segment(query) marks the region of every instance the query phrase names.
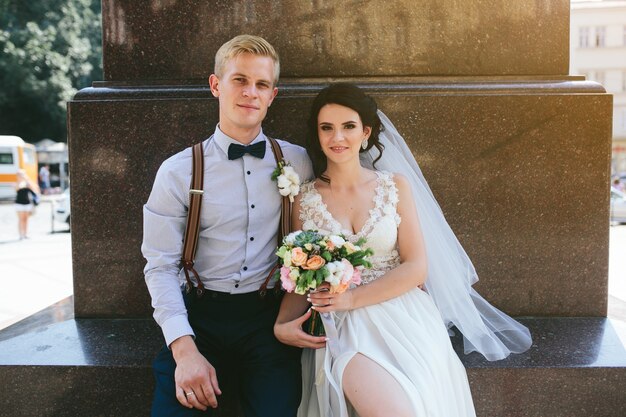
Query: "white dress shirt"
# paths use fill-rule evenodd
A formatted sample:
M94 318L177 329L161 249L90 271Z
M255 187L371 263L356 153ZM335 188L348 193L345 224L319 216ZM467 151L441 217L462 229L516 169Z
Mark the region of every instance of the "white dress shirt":
M276 182L271 180L271 175L276 167L276 161L270 145L262 131L250 144L266 141L266 152L263 160L247 154L237 160L228 160L228 148L231 143L241 144L223 133L218 126L213 136L203 142L204 158L204 192L201 212L199 240L195 260L195 267L206 289L235 294L257 291L276 263L277 234L282 200ZM147 261L144 271L154 310L154 318L161 327L168 347L178 337L194 334L188 321L181 290L186 277L179 266L187 217L192 165L192 150L188 148L166 160L159 169L148 201L144 206L144 230L142 252ZM279 141L286 161L290 163L298 173L302 183L313 178L312 166L306 152L302 147L283 141Z

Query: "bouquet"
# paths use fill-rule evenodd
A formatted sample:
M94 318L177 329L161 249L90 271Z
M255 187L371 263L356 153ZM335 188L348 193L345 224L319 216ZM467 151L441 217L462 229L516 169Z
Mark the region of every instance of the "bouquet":
M281 268L276 273L285 291L304 295L308 291L314 291L324 283L328 283L330 293L342 293L353 285L361 285L361 273L364 268L371 268L371 263L368 259L374 252L370 249L361 248L366 241L362 238L354 244L348 241L341 235L325 235L311 229L310 231L296 231L284 237L282 246L278 248L277 254L282 264ZM313 310L310 318L305 325L305 331L313 335L319 336L324 334L324 329L317 311Z

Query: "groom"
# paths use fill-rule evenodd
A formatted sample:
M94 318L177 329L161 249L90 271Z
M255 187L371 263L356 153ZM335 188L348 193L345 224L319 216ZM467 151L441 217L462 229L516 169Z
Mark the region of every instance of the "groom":
M151 194L144 208L144 233L142 252L146 259L145 278L152 300L155 319L162 329L166 344L153 363L156 385L152 416L191 416L208 409L208 415L217 407L220 388L228 378L237 374L245 416L295 417L301 394L300 350L280 343L273 336L273 326L281 300L270 292L262 299L257 292L274 265L281 200L276 183L271 180L276 161L261 125L278 91L279 59L273 47L265 40L256 36L240 35L227 42L216 52L214 73L208 78L212 94L219 99L219 123L211 137L204 141L204 190L195 267L206 290L200 298L195 291L184 293L180 289L184 279L179 264L182 253L192 166L192 151L188 148L166 160L158 171ZM302 182L313 178L311 164L304 148L280 140L284 157L297 171Z

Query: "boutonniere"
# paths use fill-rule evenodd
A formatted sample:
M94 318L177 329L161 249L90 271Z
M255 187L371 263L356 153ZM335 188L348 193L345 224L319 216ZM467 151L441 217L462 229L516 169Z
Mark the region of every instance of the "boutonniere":
M283 159L279 161L277 166L272 175L272 180L277 181L277 184L279 192L282 196L288 196L290 200L293 204L295 196L297 196L300 190L300 179L297 173L289 163Z

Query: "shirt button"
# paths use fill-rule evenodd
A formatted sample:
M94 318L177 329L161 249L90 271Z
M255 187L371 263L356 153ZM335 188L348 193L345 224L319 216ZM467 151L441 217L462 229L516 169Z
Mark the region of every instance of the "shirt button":
M247 271L248 269L247 265L246 267L245 265L243 268L244 271Z
M251 171L247 171L247 175L250 175L251 173Z
M238 288L239 286L238 282L236 285L235 283L235 288Z
M254 209L255 207L254 203L253 205L252 203L251 208Z
M250 237L250 241L254 241L254 237Z

